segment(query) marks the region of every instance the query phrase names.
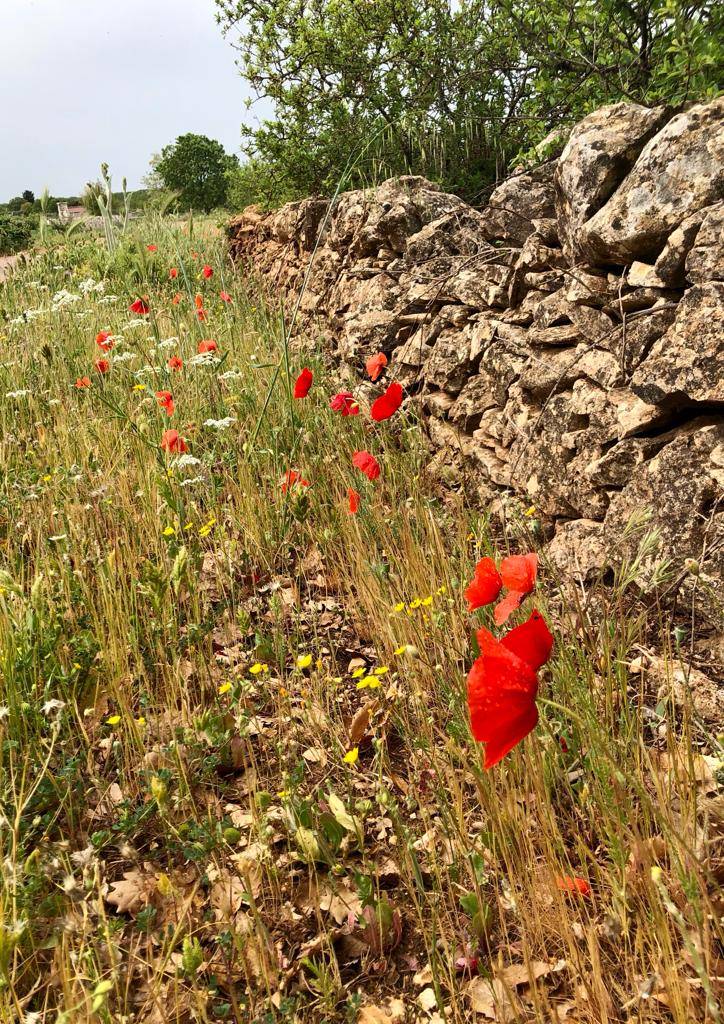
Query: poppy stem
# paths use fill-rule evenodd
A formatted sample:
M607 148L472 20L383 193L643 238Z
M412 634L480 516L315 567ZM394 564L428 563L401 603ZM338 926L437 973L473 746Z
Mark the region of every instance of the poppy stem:
M537 698L537 703L553 709L559 712L566 717L571 719L577 723L581 728L585 728L585 724L582 718L577 713L566 707L552 700L544 698Z

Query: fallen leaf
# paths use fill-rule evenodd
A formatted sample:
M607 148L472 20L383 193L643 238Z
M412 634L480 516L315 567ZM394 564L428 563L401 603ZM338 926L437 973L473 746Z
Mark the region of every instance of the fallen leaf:
M111 883L106 899L108 903L115 907L119 913L128 913L133 915L149 904L151 895L156 885L155 877L135 869L124 872L123 878Z

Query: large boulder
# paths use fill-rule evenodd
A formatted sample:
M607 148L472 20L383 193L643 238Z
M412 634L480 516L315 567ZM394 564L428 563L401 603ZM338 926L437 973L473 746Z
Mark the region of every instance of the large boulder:
M604 263L625 264L637 259L652 261L658 256L671 232L691 213L720 199L724 191L724 96L705 104L698 104L672 118L644 147L632 170L610 199L581 227L580 248L590 258Z
M606 202L633 166L644 145L665 122L668 112L664 107L648 108L635 104L621 102L595 111L574 127L558 162L554 178L559 235L567 251L574 259L580 256L579 238L582 227Z

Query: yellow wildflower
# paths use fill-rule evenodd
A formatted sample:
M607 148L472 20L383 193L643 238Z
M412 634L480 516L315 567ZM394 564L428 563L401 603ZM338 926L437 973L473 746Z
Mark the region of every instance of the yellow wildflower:
M116 714L111 716L106 719L106 724L112 726L119 724L121 720L121 716Z
M174 536L176 532L175 527L168 525L163 531L163 536L168 537Z
M312 663L313 658L311 654L306 654L302 655L298 655L296 661L296 665L298 669L304 669L309 668Z
M140 715L136 720L136 724L141 727L145 726L146 724L146 720L144 716Z
M394 605L393 610L395 613L399 613L403 611L405 607L405 606L404 602L398 602L398 603Z
M404 644L394 650L394 655L399 656L405 653L407 645Z
M141 383L134 385L132 390L137 391L141 391L146 390L146 385L142 383Z
M257 675L261 673L268 673L269 669L267 664L257 662L250 667L249 672L254 675Z
M359 747L354 747L344 755L343 762L350 765L353 765L357 762L359 754Z
M416 598L409 604L409 608L414 610L420 607L422 603L421 599Z
M385 675L390 669L386 666L379 666L374 669L374 676L380 676Z
M356 679L366 674L367 669L363 666L356 668L352 673L352 678Z
M421 601L422 606L429 607L433 602L433 598L432 596L428 596Z
M228 681L219 686L218 691L219 694L222 695L229 692L232 688L232 682Z

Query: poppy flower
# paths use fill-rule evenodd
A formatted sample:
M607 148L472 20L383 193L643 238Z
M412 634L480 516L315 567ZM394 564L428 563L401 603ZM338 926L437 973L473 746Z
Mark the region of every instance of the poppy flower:
M175 267L171 267L169 271L169 278L173 280L177 279L179 273L178 268Z
M360 504L360 494L352 488L348 488L348 506L349 514L357 514Z
M202 308L198 308L196 311L196 315L197 319L201 322L205 321L207 317L206 311Z
M188 447L184 438L180 436L177 430L173 429L165 430L162 436L160 445L161 449L174 454L183 454L188 452Z
M398 410L402 402L403 394L403 390L400 384L396 382L392 382L383 395L379 396L372 405L371 410L371 415L372 419L379 422L389 418Z
M155 392L159 407L163 408L170 417L173 414L175 407L174 401L171 392L163 390Z
M115 344L110 331L103 330L98 333L95 340L98 347L104 352L110 351Z
M80 389L89 388L91 385L91 381L88 376L84 376L76 379L75 384L75 388Z
M500 564L500 573L503 585L508 591L505 597L496 607L494 611L494 620L497 625L501 625L505 623L512 612L518 608L527 595L531 593L535 587L537 573L538 557L534 552L529 554L512 556L503 559Z
M95 363L95 368L97 372L101 374L105 374L109 372L110 368L110 362L103 358L99 358Z
M502 579L497 570L494 560L489 557L483 557L476 565L473 579L464 592L465 597L468 603L468 611L471 612L496 600L502 588Z
M330 402L330 406L332 410L340 412L342 416L355 416L359 414L359 406L351 392L344 391L338 393L333 396Z
M204 265L202 269L202 276L207 280L212 277L214 272L212 267L208 265Z
M556 878L556 886L560 891L572 894L577 893L585 897L591 895L591 888L588 882L580 876L561 876Z
M172 303L177 306L180 302L182 298L182 294L181 293L176 293L172 299Z
M194 303L197 310L203 308L203 296L197 293L194 299Z
M150 308L144 298L138 298L129 306L129 310L135 314L140 315L148 315Z
M305 367L301 372L296 380L294 388L294 399L300 399L307 396L312 385L313 379L313 372Z
M369 478L372 482L380 476L380 468L379 464L373 455L369 452L365 450L354 452L352 460L353 465Z
M230 294L223 290L221 290L219 296L222 302L228 303L232 302L232 298Z
M168 368L175 371L181 370L183 367L183 360L179 356L175 355L170 357L167 363Z
M382 372L383 368L387 365L388 361L386 356L384 353L380 352L369 358L366 363L366 371L372 381L376 381Z
M281 489L282 493L286 493L290 488L295 486L304 487L309 487L309 482L303 478L297 470L289 469L284 475L281 480Z
M480 629L477 633L480 654L468 673L468 703L472 732L475 739L486 744L484 766L487 770L496 764L527 735L534 729L539 719L536 701L538 686L537 670L549 659L552 649L553 639L542 616L535 609L526 622L511 631L499 641L487 629Z
M146 248L147 248L147 251L152 252L153 252L157 251L157 247L158 248L156 244L148 244Z
M199 342L198 347L198 353L200 354L209 353L217 351L217 344L214 340L210 339L206 339Z

